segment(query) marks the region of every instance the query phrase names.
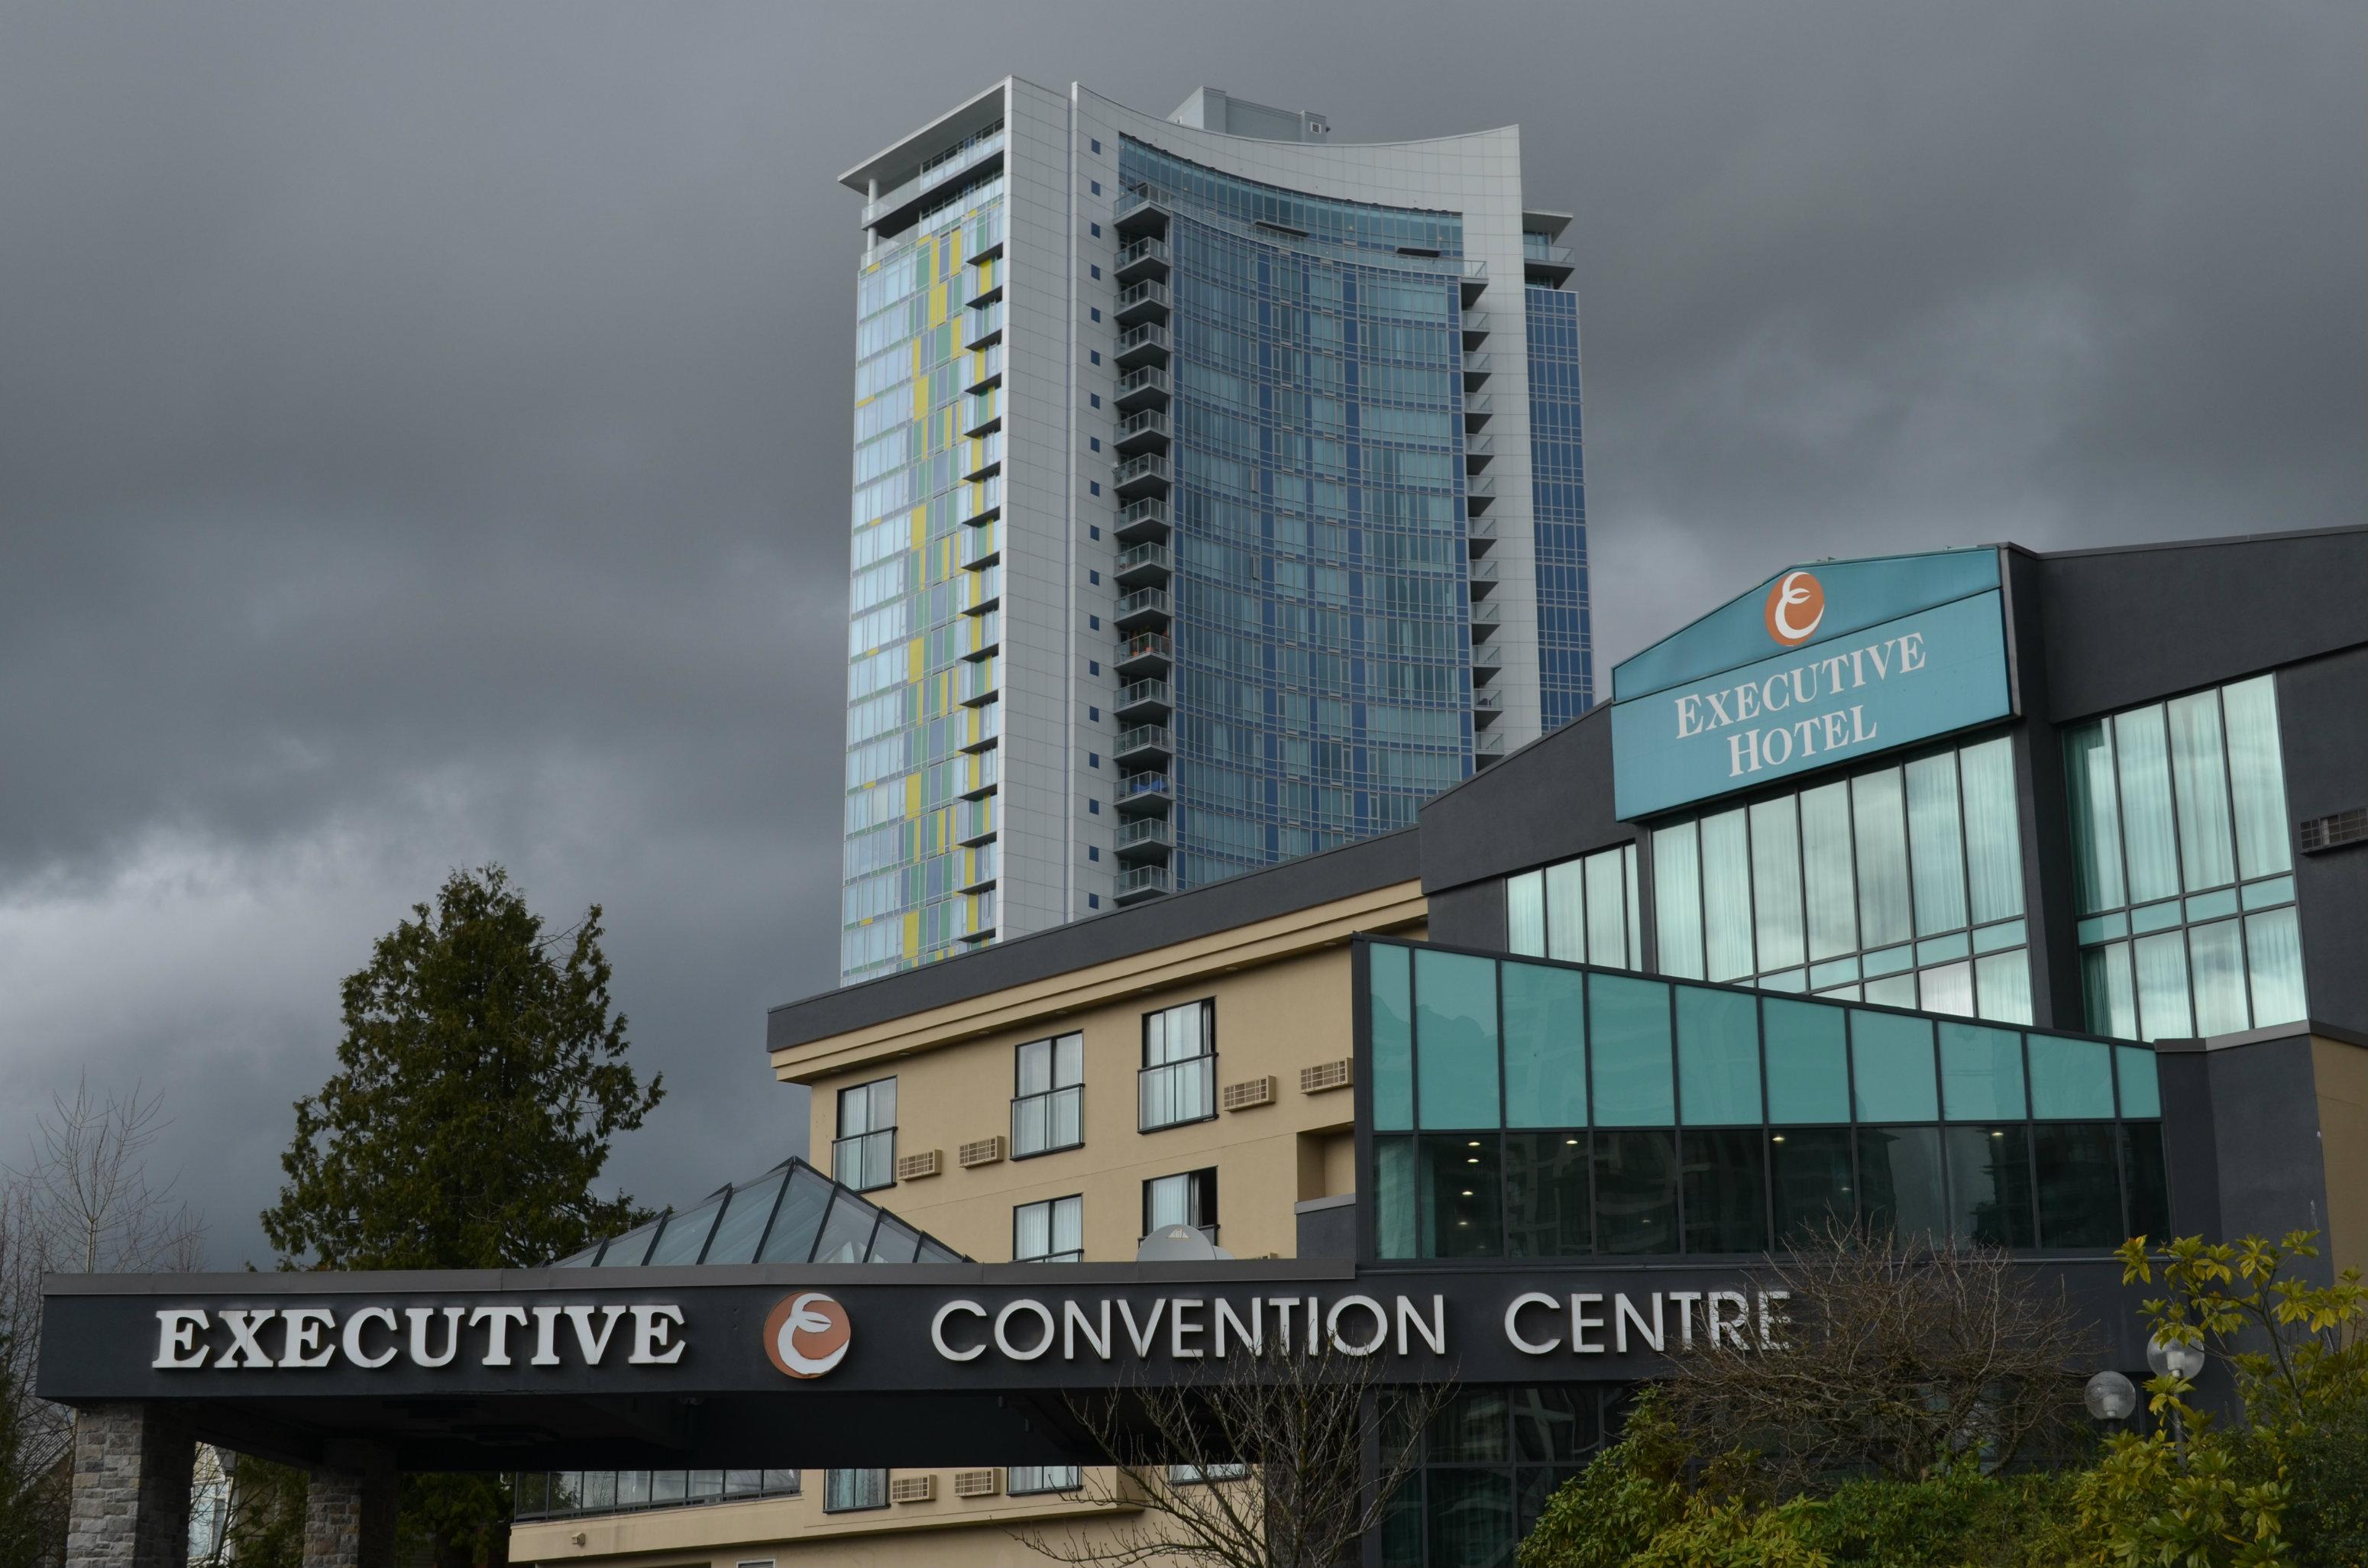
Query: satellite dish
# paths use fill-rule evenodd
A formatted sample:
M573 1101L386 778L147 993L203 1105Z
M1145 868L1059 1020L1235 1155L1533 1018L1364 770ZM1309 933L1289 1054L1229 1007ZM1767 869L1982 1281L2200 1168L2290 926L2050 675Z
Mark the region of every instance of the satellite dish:
M1162 1262L1194 1262L1232 1259L1233 1255L1211 1242L1206 1235L1195 1227L1178 1224L1161 1228L1144 1237L1138 1245L1137 1259L1139 1263Z

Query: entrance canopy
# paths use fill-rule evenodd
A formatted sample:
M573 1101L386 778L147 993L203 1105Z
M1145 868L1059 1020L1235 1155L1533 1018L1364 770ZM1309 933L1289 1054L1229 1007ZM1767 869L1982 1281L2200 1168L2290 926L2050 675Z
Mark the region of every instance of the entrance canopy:
M1384 1382L1625 1382L1655 1375L1667 1351L1706 1335L1766 1350L1771 1301L1743 1260L1728 1264L1360 1267L1345 1261L1259 1260L1118 1266L944 1264L572 1267L507 1271L51 1277L47 1285L39 1393L72 1406L128 1403L175 1407L198 1437L244 1451L310 1463L335 1441L383 1444L401 1468L436 1471L738 1466L794 1467L1081 1462L1097 1457L1068 1411L1072 1399L1212 1376L1258 1349L1377 1358ZM2104 1366L2140 1363L2134 1301L2108 1259L2048 1262L2106 1332Z

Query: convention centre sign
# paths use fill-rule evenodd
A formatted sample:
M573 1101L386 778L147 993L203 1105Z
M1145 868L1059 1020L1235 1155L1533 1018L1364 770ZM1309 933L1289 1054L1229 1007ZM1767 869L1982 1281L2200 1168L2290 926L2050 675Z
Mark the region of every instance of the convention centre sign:
M1621 819L1638 819L1839 762L1954 733L2012 713L1998 551L1987 549L1793 567L1614 668L1612 713L1615 802Z

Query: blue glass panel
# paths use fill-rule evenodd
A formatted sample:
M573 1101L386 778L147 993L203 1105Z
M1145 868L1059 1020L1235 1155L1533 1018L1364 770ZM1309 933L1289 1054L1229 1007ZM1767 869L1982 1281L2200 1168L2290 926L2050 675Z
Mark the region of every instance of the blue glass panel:
M2030 1079L2033 1117L2039 1119L2111 1119L2114 1113L2111 1049L2103 1042L2032 1033L2028 1036Z
M1500 1124L1495 960L1425 949L1415 951L1416 1045L1418 1119L1423 1128L1494 1128Z
M1508 962L1501 970L1506 1121L1510 1127L1583 1128L1588 1120L1583 974L1577 971Z
M1927 1019L1852 1009L1850 1015L1854 1108L1858 1120L1894 1122L1939 1120L1931 1023Z
M1597 1125L1609 1127L1667 1126L1675 1124L1668 985L1653 981L1594 974L1588 980L1589 1040Z

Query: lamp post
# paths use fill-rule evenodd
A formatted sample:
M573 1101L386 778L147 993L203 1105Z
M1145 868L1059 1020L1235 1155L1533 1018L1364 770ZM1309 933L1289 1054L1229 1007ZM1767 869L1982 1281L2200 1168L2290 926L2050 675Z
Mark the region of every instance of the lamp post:
M2191 1382L2203 1370L2206 1358L2200 1345L2169 1340L2157 1335L2150 1339L2147 1350L2148 1365L2157 1376L2170 1375ZM2186 1463L2183 1415L2173 1406L2174 1435L2182 1469Z

